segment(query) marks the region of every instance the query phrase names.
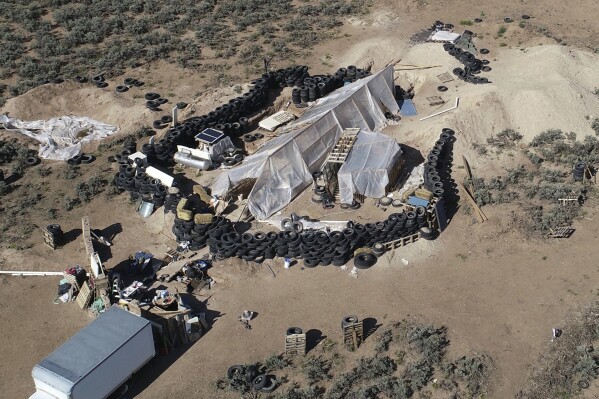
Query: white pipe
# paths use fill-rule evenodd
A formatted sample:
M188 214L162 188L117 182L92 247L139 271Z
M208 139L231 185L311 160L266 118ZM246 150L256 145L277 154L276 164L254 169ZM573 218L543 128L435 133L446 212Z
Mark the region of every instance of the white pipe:
M430 118L444 113L455 109L458 107L459 103L459 97L456 97L456 99L455 106L428 116L420 119L420 121L422 121Z
M0 274L3 274L15 276L61 276L65 273L61 272L45 272L25 271L0 271Z

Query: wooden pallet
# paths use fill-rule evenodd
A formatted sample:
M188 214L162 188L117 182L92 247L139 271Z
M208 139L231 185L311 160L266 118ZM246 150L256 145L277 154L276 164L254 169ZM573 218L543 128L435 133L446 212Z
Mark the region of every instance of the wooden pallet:
M77 296L76 301L80 308L82 309L87 308L93 297L93 293L90 288L90 287L87 282L84 282Z
M51 232L46 229L48 228L42 228L44 243L49 246L52 250L56 250L57 244L54 236Z
M450 73L447 72L437 75L437 77L442 83L446 83L452 81L454 81L454 79L451 75Z
M420 234L419 233L408 236L399 239L383 243L386 249L386 251L391 251L397 248L402 247L408 244L412 243L416 241L420 238Z
M304 355L306 354L306 334L302 333L303 334L296 334L286 335L285 340L285 355L289 356Z
M550 232L545 236L548 238L568 238L572 235L575 230L574 228L568 227L558 227L560 228L552 229L550 227Z
M343 327L343 342L345 347L351 350L357 350L361 344L363 340L363 321L360 320L354 323L349 324Z
M344 163L348 156L357 138L357 132L352 131L360 129L346 129L331 152L329 154L325 163Z
M431 97L426 97L427 101L429 101L429 106L433 106L445 104L445 101L439 96L429 96Z

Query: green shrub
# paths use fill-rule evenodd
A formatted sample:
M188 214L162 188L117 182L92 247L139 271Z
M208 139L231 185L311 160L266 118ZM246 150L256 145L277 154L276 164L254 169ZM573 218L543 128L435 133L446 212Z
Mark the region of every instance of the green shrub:
M423 355L424 359L434 364L439 362L444 355L446 346L448 346L449 342L446 337L446 331L444 327L440 328L435 328L432 326L425 326L413 325L408 328L407 333L408 342Z
M469 20L461 20L460 23L460 25L468 26L472 26L474 24L473 21Z
M322 380L327 379L330 377L328 373L331 367L331 362L322 358L321 355L317 357L311 357L306 359L301 365L301 369L304 374L310 385Z
M385 330L382 334L377 337L377 342L375 346L375 352L380 353L385 352L389 350L389 346L393 339L393 331L389 329L390 330Z
M471 396L473 397L477 395L482 394L486 391L486 382L490 371L491 363L490 358L485 356L469 357L463 356L454 363L453 375L466 383L466 386Z
M498 37L502 37L506 32L507 31L507 27L502 25L502 26L499 27L497 34Z
M599 135L599 118L595 118L592 123L591 126L593 130L594 130L596 135Z
M409 363L406 367L404 374L404 378L409 382L411 389L416 390L414 391L420 390L426 386L431 379L433 375L433 369L429 362L424 359L422 359L417 362Z
M264 367L269 371L275 371L280 370L289 366L290 365L290 361L282 356L278 355L272 355L264 361Z

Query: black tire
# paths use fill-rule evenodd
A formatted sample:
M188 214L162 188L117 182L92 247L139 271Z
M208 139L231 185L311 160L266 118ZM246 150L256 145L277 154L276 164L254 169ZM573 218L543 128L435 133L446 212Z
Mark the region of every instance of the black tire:
M167 127L167 125L163 124L161 120L155 120L153 123L153 128L158 129L163 129Z
M125 92L129 90L129 87L120 85L118 86L116 86L115 91L121 93Z
M97 88L105 88L109 85L107 84L109 83L101 81L103 82L97 82L96 85Z
M483 20L480 18L475 18L474 21L476 23L481 23Z
M393 201L392 198L388 197L383 197L379 199L379 204L383 206L387 206L391 205Z
M245 142L249 142L247 143L254 141L255 139L254 135L250 134L245 134L242 139Z
M73 79L78 83L85 83L87 82L87 78L82 76L77 76Z
M134 84L137 80L133 78L125 78L124 80L124 84L130 86L134 85Z
M260 139L264 138L264 135L260 133L255 133L254 136L255 139Z
M101 75L95 75L97 76L93 76L91 79L92 82L98 84L96 83L104 82L104 77Z
M299 234L300 233L303 231L303 224L300 222L292 222L291 227L291 229Z
M440 92L445 92L449 89L445 86L441 85L437 87L437 90Z
M309 268L314 268L319 265L319 260L311 258L308 258L304 259L304 267Z
M484 72L489 72L493 69L490 67L485 65L481 70Z
M249 383L251 383L258 374L258 369L255 365L251 365L247 367L245 373L246 377L246 381Z
M292 229L292 222L291 218L283 218L281 222L281 228L284 230L288 230Z
M303 332L303 330L301 328L297 327L289 327L286 332L286 335L302 334Z
M586 389L590 387L590 385L588 381L586 380L579 380L577 384L579 388L584 389Z
M235 366L231 366L227 371L227 375L228 379L233 379L234 375L236 374L243 375L244 368L240 365L233 365Z
M263 374L260 374L255 377L252 381L252 388L257 391L259 391L263 389L266 385L268 381L267 376Z
M155 100L155 101L159 103L161 105L166 104L168 101L168 99L160 97Z
M40 163L40 159L38 157L30 156L25 159L25 165L30 167L33 166L34 166Z
M513 19L509 17L504 17L504 21L505 23L509 23L513 22Z
M184 102L180 102L176 104L176 107L179 109L183 109L187 107L188 105L188 104Z
M373 254L369 253L360 253L354 257L354 264L357 269L367 269L371 267L376 263L377 259Z
M343 318L341 324L342 330L345 326L350 325L351 325L359 321L358 317L354 315L348 315Z
M482 54L487 54L491 51L487 50L489 49L483 48L478 51Z
M151 92L144 94L144 98L149 101L152 101L157 99L160 98L160 94L152 92Z
M361 206L361 204L359 202L355 201L350 205L350 207L352 210L356 210L360 208Z
M93 162L96 159L94 155L88 154L82 154L81 157L80 162L83 164L89 164Z
M164 123L171 123L173 121L172 116L168 115L165 115L161 117L161 121Z
M521 18L525 20L527 20L531 18L530 15L525 15L527 14L521 16Z
M261 390L261 392L267 393L271 393L276 389L278 385L278 381L274 375L267 375L267 383Z

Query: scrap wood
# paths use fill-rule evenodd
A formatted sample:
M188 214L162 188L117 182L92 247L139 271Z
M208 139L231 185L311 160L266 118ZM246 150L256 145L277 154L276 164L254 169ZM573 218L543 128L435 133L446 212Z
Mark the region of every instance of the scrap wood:
M459 187L461 187L466 194L466 197L470 204L475 210L478 218L481 223L488 220L488 219L484 213L477 204L469 190L460 183L458 182Z
M394 68L395 71L410 70L416 70L429 69L433 68L442 67L442 65L419 66L417 65L403 64L405 65L398 65L403 68Z

